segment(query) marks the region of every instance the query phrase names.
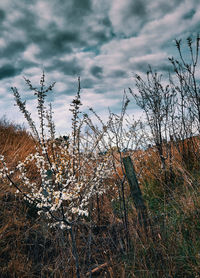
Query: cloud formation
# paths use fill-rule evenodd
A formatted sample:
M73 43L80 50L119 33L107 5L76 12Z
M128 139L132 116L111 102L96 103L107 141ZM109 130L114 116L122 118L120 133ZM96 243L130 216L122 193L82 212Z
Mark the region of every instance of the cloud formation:
M77 77L81 76L82 97L87 106L92 106L104 115L108 106L116 111L120 110L120 103L122 96L123 90L134 85L134 73L144 74L148 69L149 63L154 68L160 71L166 72L170 71L170 66L167 60L169 56L176 54L174 43L175 38L185 38L190 35L194 35L199 32L200 2L195 0L174 0L170 1L162 0L149 1L141 0L112 0L108 1L88 0L20 0L1 0L0 9L0 117L6 114L8 118L23 121L16 107L13 109L13 100L10 87L17 86L24 96L33 99L27 91L22 77L25 76L31 79L35 85L39 81L43 68L46 73L48 81L56 81L54 102L56 119L59 131L63 132L68 123L63 126L63 116L60 111L66 112L66 121L69 114L66 110L67 105L76 91ZM31 113L35 113L32 105L30 105ZM59 103L59 96L63 100Z

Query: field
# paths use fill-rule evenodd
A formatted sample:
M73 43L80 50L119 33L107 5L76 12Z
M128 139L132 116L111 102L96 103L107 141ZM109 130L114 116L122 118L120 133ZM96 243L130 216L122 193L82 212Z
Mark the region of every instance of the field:
M145 164L145 169L140 176L140 184L150 220L153 233L145 233L144 229L138 226L137 219L137 213L130 195L128 184L124 184L125 199L127 208L128 236L128 247L127 242L126 228L123 222L123 210L116 192L109 192L100 196L99 199L94 198L91 205L95 207L98 201L98 214L93 215L92 223L83 223L74 227L82 277L89 277L91 268L92 277L199 277L200 261L200 241L199 237L200 227L199 217L200 211L200 200L198 167L193 167L190 171L183 168L177 155L173 183L166 187L163 181L163 177L159 170L158 159L152 147L145 151L139 151L131 154L137 173ZM1 183L1 268L1 277L76 277L74 261L68 231L47 228L45 221L36 212L22 197L14 195L14 188L5 183ZM26 131L6 122L2 122L0 128L1 140L0 144L1 152L9 158L8 164L11 168L15 167L18 160L23 160L30 152L34 150L32 138L28 135ZM118 177L114 177L110 184L115 183ZM111 201L111 193L116 198ZM122 171L117 170L122 177Z
M39 88L32 86L31 81L25 78L26 83L36 98L39 127L35 124L17 88L12 88L16 103L29 125L29 131L3 118L0 122L0 245L0 273L2 278L67 277L71 278L98 277L124 278L133 277L158 277L187 278L200 277L200 157L200 104L198 80L196 72L200 39L197 35L195 51L192 39L187 40L192 63L186 65L181 52L181 41L176 41L181 60L169 59L174 69L174 76L170 77L167 84L162 82L162 76L150 68L145 79L136 74L137 93L131 89L124 93L120 115L110 112L106 124L93 109L89 109L90 115L81 111L80 77L78 81L78 90L71 104L71 134L57 137L53 117L52 105L46 106L46 94L53 90L55 83L47 87L45 83L45 73L41 76ZM144 112L145 120L134 120L126 114L131 96ZM95 118L98 124L91 119Z

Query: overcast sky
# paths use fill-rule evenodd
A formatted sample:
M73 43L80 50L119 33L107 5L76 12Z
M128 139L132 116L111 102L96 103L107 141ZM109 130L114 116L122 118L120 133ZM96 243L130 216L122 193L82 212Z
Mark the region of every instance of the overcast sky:
M35 115L34 101L23 80L23 76L30 78L34 86L38 84L43 69L45 70L47 83L56 82L54 93L50 96L55 112L55 118L58 132L64 133L71 125L70 120L69 104L76 92L77 84L77 76L81 77L83 109L92 106L104 119L108 114L107 109L108 107L114 112L120 111L123 90L134 86L134 73L142 74L147 71L149 63L154 69L166 73L169 69L168 57L176 55L176 51L174 39L179 38L184 39L191 35L195 36L200 30L200 0L155 0L151 1L145 0L0 0L0 117L4 115L9 119L19 123L23 122L24 120L14 103L10 86L16 86L21 94L23 99L27 99L27 104L34 118ZM131 113L139 114L138 109L132 101L130 108Z

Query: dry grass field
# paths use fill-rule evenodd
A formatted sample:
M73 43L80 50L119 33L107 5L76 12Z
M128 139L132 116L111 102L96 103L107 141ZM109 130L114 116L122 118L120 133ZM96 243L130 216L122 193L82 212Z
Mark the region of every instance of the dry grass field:
M85 224L74 227L76 235L77 248L79 256L81 277L181 277L199 277L200 269L200 199L198 151L199 145L198 138L193 138L195 144L184 142L185 146L190 147L188 151L187 164L183 161L181 154L172 142L171 146L173 157L172 161L167 163L168 175L172 175L168 186L164 181L164 176L159 166L157 154L152 147L147 150L139 150L131 154L139 180L140 187L147 207L148 215L151 221L151 231L147 235L143 228L138 225L137 218L137 213L130 195L129 185L125 182L125 198L127 202L128 226L128 236L129 242L127 247L127 232L124 226L120 200L112 190L101 196L90 205L94 208L98 205L98 214L93 215L93 227ZM0 186L0 272L2 278L17 277L21 278L30 277L76 277L75 266L68 232L63 230L48 228L45 222L37 213L34 207L27 203L22 197L14 195L14 188L5 182L1 181ZM0 151L6 158L8 166L14 169L18 160L23 161L28 154L34 151L33 139L25 130L3 120L0 124ZM111 184L116 182L118 175L114 175L113 180L107 181ZM117 169L119 176L123 176L122 169ZM195 155L191 156L194 152L192 145L196 148ZM184 145L179 142L180 148Z

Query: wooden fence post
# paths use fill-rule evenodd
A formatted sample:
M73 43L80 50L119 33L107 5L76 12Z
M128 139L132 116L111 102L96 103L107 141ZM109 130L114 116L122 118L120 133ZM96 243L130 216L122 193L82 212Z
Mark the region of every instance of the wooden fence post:
M131 196L133 200L134 204L138 214L138 218L140 226L143 226L146 232L147 232L147 227L150 226L150 221L148 217L147 211L143 198L138 182L135 172L135 170L130 156L128 156L123 158L123 162L127 179L128 179L128 184L129 182Z

